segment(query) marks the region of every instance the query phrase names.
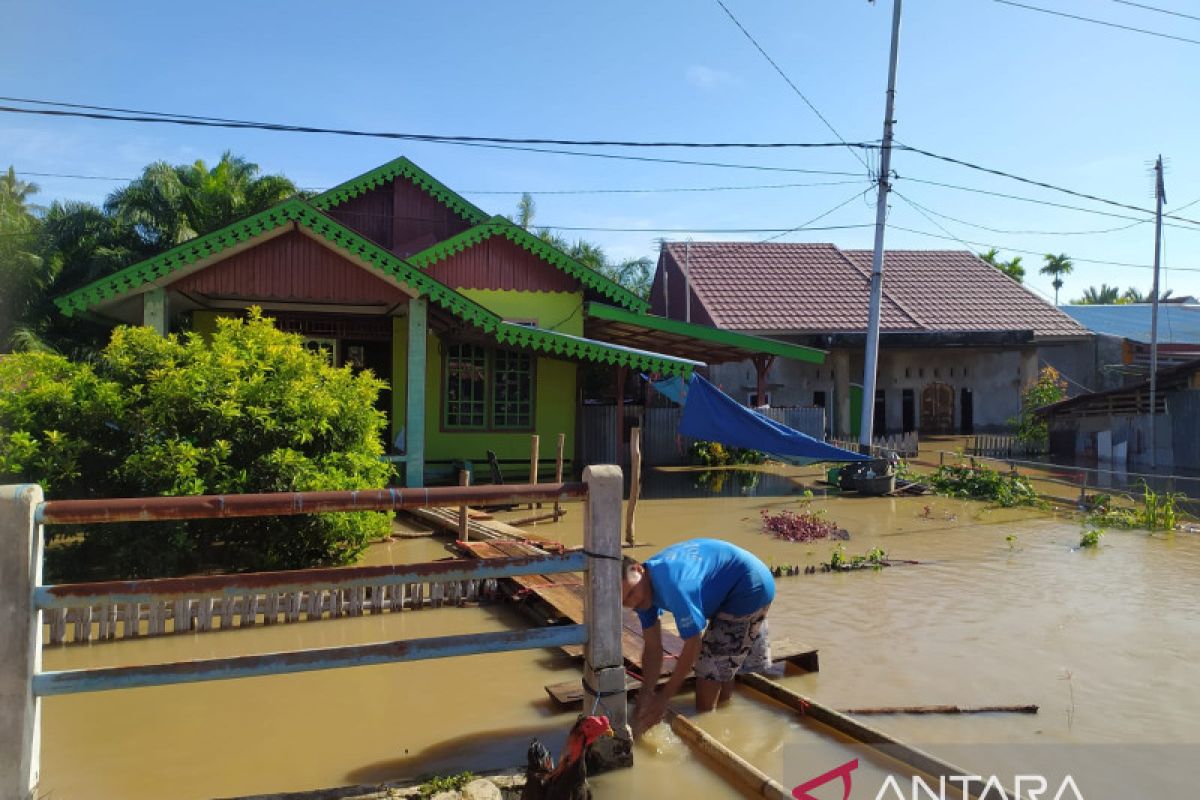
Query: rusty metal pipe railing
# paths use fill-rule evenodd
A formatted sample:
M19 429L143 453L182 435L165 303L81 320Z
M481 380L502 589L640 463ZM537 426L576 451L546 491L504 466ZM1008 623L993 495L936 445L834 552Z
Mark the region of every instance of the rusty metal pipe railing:
M276 572L99 582L39 586L34 591L34 604L38 609L69 608L90 604L134 603L181 599L205 595L236 596L251 592L271 591L281 593L304 591L316 586L342 588L389 586L417 582L449 582L492 579L520 575L584 571L588 565L584 552L576 551L567 554L480 560L461 559L411 564L334 568L317 568Z
M36 520L44 525L251 517L357 511L385 511L427 507L542 502L555 502L587 496L587 486L583 483L494 485L468 487L396 488L365 490L293 492L175 497L111 498L88 500L50 500L40 504Z

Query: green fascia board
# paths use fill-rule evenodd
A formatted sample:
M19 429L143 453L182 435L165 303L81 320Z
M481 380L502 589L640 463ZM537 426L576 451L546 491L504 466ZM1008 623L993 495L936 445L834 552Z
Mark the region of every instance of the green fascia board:
M408 261L422 269L426 269L435 264L495 236L501 236L544 260L548 263L625 308L644 313L649 310L648 302L591 268L574 259L555 246L544 241L502 216L493 216L485 222L408 257Z
M501 321L495 337L498 342L503 345L524 347L577 360L582 360L668 375L678 375L687 379L695 368L706 366L703 362L695 361L534 327Z
M625 309L594 302L586 303L586 315L608 321L633 325L645 328L746 350L748 355L763 354L778 356L814 364L824 364L828 353L824 350L672 319L654 315L633 313Z
M388 278L408 286L441 308L505 345L527 347L547 354L685 376L698 364L690 361L507 322L490 310L433 278L420 269L387 251L300 200L289 200L279 205L227 227L190 241L93 283L55 301L67 317L103 302L135 291L194 262L293 222L306 228Z
M407 158L402 156L319 194L310 200L311 204L322 211L327 211L340 205L351 199L397 178L402 178L417 186L464 219L473 224L481 223L488 218L487 214L429 174Z
M299 199L289 199L271 208L205 235L192 239L165 252L132 265L54 300L61 312L69 317L124 294L134 291L193 263L250 240L295 220L299 210L305 205Z

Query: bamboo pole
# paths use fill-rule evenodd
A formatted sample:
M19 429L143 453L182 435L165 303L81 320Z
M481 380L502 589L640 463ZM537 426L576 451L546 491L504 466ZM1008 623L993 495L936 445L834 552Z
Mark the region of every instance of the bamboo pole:
M460 541L469 541L469 529L468 525L469 519L468 506L464 504L459 506L458 513L458 533ZM465 469L461 469L458 475L458 484L461 486L469 486L470 482L470 473Z
M774 800L792 800L792 794L785 789L783 785L773 779L726 747L719 741L701 729L690 720L668 708L667 715L672 730L696 749L728 771L751 796L767 798Z
M626 543L631 545L635 543L635 510L640 495L641 469L640 427L633 427L630 433L630 494L626 512L625 537Z
M791 708L800 714L825 725L858 741L875 747L884 754L909 767L936 778L971 776L972 774L898 740L849 716L789 690L775 682L756 674L748 673L737 675L737 680L744 685ZM980 780L966 783L970 788L963 797L976 798L985 787Z
M922 705L916 706L875 707L844 709L839 713L858 716L871 715L912 714L920 715L931 714L970 714L1003 713L1037 714L1039 710L1039 705L1001 705L970 707L962 707L955 705Z
M531 440L530 477L529 484L537 484L538 478L539 442L540 438L538 434L532 434ZM528 509L541 508L541 503L533 503L531 502Z
M562 483L564 463L565 437L565 433L559 432L557 439L555 477L555 483ZM555 521L562 516L562 512L561 503L556 500L554 504L554 509Z

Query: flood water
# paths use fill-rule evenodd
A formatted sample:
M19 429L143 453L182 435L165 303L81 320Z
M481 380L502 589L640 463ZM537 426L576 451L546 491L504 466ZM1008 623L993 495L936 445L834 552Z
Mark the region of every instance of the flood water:
M1043 756L1069 745L1091 744L1093 782L1112 785L1107 770L1125 770L1135 758L1179 757L1164 745L1200 744L1200 698L1195 690L1200 634L1194 594L1200 583L1200 537L1111 531L1097 550L1075 550L1081 532L1076 520L1030 510L987 510L982 504L936 498L880 499L816 497L812 502L853 535L844 545L850 556L880 546L892 557L923 562L876 571L781 578L770 619L772 636L800 639L820 649L821 672L782 678L787 686L831 706L1039 704L1038 715L871 717L869 723L983 775L1030 771L1018 749L972 749L971 744L1038 745ZM578 677L578 667L551 651L531 651L273 677L49 698L44 702L42 795L57 798L201 798L297 790L520 765L530 736L540 736L557 751L575 715L550 708L542 686ZM526 624L509 608L454 608L54 649L45 653L46 670L190 659L501 629ZM637 508L638 557L692 535L725 537L773 563L812 564L828 560L835 544L780 542L760 533L760 510L795 509L814 470L789 469L746 492L680 499L644 499ZM730 706L699 719L704 728L787 786L837 767L856 753L815 725L740 689ZM595 778L596 797L736 797L735 790L661 726L638 747L634 769ZM440 542L416 539L375 546L368 556L375 563L429 560L446 554ZM1145 797L1194 797L1194 781L1179 767L1160 771ZM580 507L571 505L564 521L536 529L571 545L582 542ZM887 765L864 763L855 779L882 775ZM820 799L842 796L833 784L813 793ZM680 697L674 707L688 711L691 697ZM1148 743L1165 746L1157 752L1134 749ZM1080 784L1089 799L1106 795Z

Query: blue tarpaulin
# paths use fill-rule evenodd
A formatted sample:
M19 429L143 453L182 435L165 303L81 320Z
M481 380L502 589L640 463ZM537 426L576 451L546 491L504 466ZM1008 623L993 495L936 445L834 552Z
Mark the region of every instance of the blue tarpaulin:
M757 450L804 464L820 462L845 462L870 460L868 456L833 446L786 426L742 405L693 372L687 387L686 399L679 433L694 439L717 442L729 446Z

